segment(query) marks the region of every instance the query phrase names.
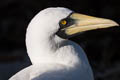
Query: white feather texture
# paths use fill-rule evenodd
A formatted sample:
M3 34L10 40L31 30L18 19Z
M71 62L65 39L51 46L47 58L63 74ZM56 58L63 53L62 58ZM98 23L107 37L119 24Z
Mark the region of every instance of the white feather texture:
M70 13L71 15L72 11L66 8L62 8L58 7L59 8L48 8L41 11L33 18L28 27L26 35L26 41L27 51L29 56L32 63L32 65L31 66L24 69L19 72L11 78L9 79L12 80L93 80L93 74L90 66L86 56L84 52L81 48L80 46L73 42L66 39L63 39L56 35L55 33L58 31L59 27L59 22L60 20L66 18Z

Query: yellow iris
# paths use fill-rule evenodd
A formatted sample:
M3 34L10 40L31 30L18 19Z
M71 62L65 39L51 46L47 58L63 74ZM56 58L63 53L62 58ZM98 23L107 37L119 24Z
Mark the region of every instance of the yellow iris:
M67 23L67 21L66 20L62 20L61 23L62 25L66 25Z

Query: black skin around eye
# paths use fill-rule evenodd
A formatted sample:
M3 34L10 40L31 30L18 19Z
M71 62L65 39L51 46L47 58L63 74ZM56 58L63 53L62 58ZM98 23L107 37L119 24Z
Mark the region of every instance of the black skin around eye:
M69 17L66 18L61 20L60 22L59 24L61 29L66 28L74 24L74 19L72 19ZM61 24L61 21L63 21L64 19L67 23L64 25L65 24Z
M65 39L69 38L73 35L67 35L65 32L65 28L69 27L74 24L75 24L75 20L70 17L72 13L69 15L69 16L63 19L59 22L59 25L60 27L56 33L56 35L57 35L62 38ZM62 24L61 21L62 21L65 20L66 22L66 24Z

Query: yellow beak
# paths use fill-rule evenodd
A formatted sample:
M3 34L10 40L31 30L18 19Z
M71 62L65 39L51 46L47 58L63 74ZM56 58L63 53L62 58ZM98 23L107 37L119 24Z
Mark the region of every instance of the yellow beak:
M116 26L117 26L119 25L115 22L111 20L107 19L94 17L81 14L75 13L74 13L69 17L75 20L75 24L72 25L67 28L66 27L65 33L68 35L72 35L77 33L86 31L91 30L99 29L102 28L106 28Z

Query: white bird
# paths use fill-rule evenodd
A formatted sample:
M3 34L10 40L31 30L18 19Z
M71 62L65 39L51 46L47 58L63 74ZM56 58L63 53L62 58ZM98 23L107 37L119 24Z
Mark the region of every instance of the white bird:
M68 40L68 38L77 34L85 31L92 30L100 28L105 28L119 25L117 23L111 20L100 18L93 17L77 13L73 12L73 11L66 8L58 7L56 8L48 8L41 11L33 18L29 25L27 29L26 37L26 41L27 51L29 56L32 63L32 65L22 70L9 79L10 80L94 80L92 71L87 58L84 51L83 51L79 45L72 41Z

